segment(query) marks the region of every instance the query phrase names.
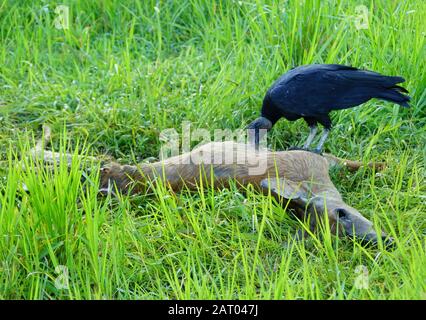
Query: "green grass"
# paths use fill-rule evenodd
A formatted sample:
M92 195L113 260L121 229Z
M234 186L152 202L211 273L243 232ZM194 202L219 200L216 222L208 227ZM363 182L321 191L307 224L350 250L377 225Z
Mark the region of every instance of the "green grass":
M422 0L402 1L213 1L201 0L173 1L0 1L0 299L235 299L426 299L426 187L425 183L426 129L426 2ZM160 149L159 133L166 128L179 128L186 119L199 128L242 128L257 116L265 90L281 74L292 67L309 63L341 63L406 77L413 105L409 110L378 100L333 115L334 128L325 151L352 159L387 161L388 167L383 173L365 169L353 174L334 170L331 177L347 202L396 239L396 249L362 248L357 242L332 237L326 229L320 237L301 242L291 240L300 225L272 200L251 190L241 191L234 186L223 190L201 189L197 192L172 193L160 185L151 194L115 199L97 197L97 186L80 184L81 170L76 156L70 173L63 164L48 169L38 162L25 161L24 168L18 160L41 134L41 125L47 123L53 128L53 148L83 154L108 155L123 163L134 163L149 157L157 157ZM305 139L309 129L301 122L281 121L274 129L269 141L271 148L284 149ZM59 3L69 5L71 17L68 31L54 28L55 8ZM369 29L355 29L356 6L362 4L370 9ZM356 284L360 265L366 266L369 274L369 289L358 289ZM66 266L69 277L68 289L60 287L64 276L57 267ZM30 194L23 191L24 182Z

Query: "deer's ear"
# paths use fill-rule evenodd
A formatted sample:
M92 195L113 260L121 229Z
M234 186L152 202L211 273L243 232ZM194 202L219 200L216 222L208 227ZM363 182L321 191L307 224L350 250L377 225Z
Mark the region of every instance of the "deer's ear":
M287 179L281 178L269 178L261 181L260 185L264 193L266 193L270 190L271 194L279 200L283 198L294 202L301 206L308 204L307 189L303 182L298 183Z

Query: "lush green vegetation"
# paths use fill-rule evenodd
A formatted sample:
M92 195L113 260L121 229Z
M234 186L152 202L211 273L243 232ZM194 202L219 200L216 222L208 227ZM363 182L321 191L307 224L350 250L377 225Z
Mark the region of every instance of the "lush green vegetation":
M422 0L402 1L263 1L152 0L136 1L60 1L70 9L69 30L55 28L57 1L0 0L0 299L163 299L167 298L340 299L426 299L426 192L425 178L426 132L426 2ZM325 150L350 159L385 160L389 166L382 172L363 170L355 174L339 171L332 172L333 179L347 202L397 239L395 249L363 248L356 242L324 234L304 242L291 240L299 225L272 200L247 189L244 196L235 186L225 190L201 189L197 192L174 194L159 185L153 194L115 199L97 197L97 186L88 184L83 191L77 157L70 173L64 165L48 171L41 163L17 162L41 134L41 124L48 123L54 132L53 145L56 149L110 156L123 163L134 163L151 156L157 157L160 148L159 131L168 128L181 128L182 121L187 120L195 127L240 129L257 116L265 90L282 73L292 67L309 63L341 63L406 77L413 107L406 109L380 101L371 101L363 106L333 114L335 126ZM309 132L305 124L282 121L274 129L269 142L272 148L283 149L303 141ZM370 10L368 29L356 29L356 7L363 4ZM369 274L369 288L359 289L355 284L363 265ZM60 266L68 268L69 287L64 289L63 272ZM24 182L30 193L23 190Z

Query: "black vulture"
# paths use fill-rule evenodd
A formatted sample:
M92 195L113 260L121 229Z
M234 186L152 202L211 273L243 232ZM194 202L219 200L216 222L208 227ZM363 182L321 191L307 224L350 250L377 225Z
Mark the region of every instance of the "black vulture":
M310 133L303 147L304 149L308 149L317 132L317 124L324 126L323 135L314 151L320 153L331 128L332 123L329 115L329 111L351 108L366 102L373 98L381 99L393 102L405 107L409 107L410 96L403 94L409 92L396 84L406 81L403 77L395 76L387 76L371 71L358 69L354 67L334 64L314 64L297 67L289 71L276 80L268 90L264 98L260 117L250 124L246 129L255 129L255 144L259 144L259 129L269 130L282 116L288 120L293 121L303 118L310 128Z

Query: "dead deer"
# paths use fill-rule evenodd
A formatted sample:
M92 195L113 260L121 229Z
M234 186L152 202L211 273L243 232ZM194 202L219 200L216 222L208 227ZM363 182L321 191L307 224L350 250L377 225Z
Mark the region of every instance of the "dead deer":
M312 152L299 150L285 151L256 150L252 145L228 141L208 143L187 153L156 162L136 165L121 165L114 163L103 166L100 171L99 191L103 193L116 192L134 194L142 192L153 183L159 179L174 191L178 191L185 187L192 189L196 189L201 180L207 185L214 187L226 187L231 180L235 180L238 186L244 187L250 184L254 186L265 194L274 196L280 204L289 206L295 210L295 215L302 220L309 218L312 231L316 228L318 220L327 216L331 232L336 235L353 237L358 238L367 243L376 244L380 236L386 246L391 245L393 240L384 233L377 234L372 223L357 210L344 202L341 195L332 182L329 175L329 167L338 164L342 165L353 171L361 167L362 163L355 161L345 160L328 154L320 155ZM43 154L44 160L50 162L54 159L59 160L59 154L49 151L44 151L40 141L32 152L35 157ZM384 163L369 163L368 165L380 170L384 167ZM44 137L47 142L50 138L50 129L46 128Z

